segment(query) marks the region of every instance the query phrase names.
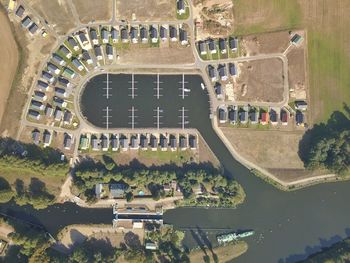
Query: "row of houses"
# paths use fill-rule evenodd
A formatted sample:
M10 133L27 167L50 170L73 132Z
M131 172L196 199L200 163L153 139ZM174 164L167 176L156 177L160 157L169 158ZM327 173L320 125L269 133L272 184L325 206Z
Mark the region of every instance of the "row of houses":
M217 40L210 38L206 40L201 40L197 42L197 46L199 54L203 56L203 55L207 55L208 53L213 54L217 54L218 51L222 54L227 54L229 49L232 52L236 52L238 49L238 39L235 37L231 37L227 39L221 38Z
M197 149L198 139L197 135L188 135L182 134L178 135L172 134L162 134L158 135L152 134L130 134L129 136L122 134L103 134L99 136L93 135L81 135L79 149L84 150L90 149L94 151L106 151L110 150L115 151L121 150L122 151L127 151L128 149L135 150L141 149L142 150L146 150L150 149L154 151L159 150L165 151L169 149L172 151L181 150L185 150L189 148L193 150Z
M226 123L228 122L234 125L239 124L255 124L268 125L266 124L276 125L280 124L284 125L288 125L288 122L292 114L285 108L279 109L275 108L271 108L268 110L260 109L256 107L242 106L243 107L233 105L228 107L224 106L219 107L218 112L218 117L219 123ZM297 125L301 125L304 124L304 113L298 110L295 114L295 120Z
M21 5L19 5L15 12L15 15L19 18L21 19L21 24L23 28L28 29L29 33L33 35L37 32L39 28L38 26L29 15L27 15L24 17L25 12L26 12L24 7Z
M53 133L48 130L45 130L41 133L38 129L34 129L32 132L32 140L34 144L38 145L41 143L42 143L44 147L50 146L50 145L52 142L53 135L51 134ZM72 142L73 138L72 135L68 134L69 133L64 133L63 136L63 145L61 145L65 148L63 149L70 150L72 146Z
M229 75L233 77L237 76L238 73L238 69L236 64L232 62L230 63L225 63L216 65L218 66L208 65L207 70L208 75L210 80L213 82L217 81L220 79L222 81L227 81L229 76Z

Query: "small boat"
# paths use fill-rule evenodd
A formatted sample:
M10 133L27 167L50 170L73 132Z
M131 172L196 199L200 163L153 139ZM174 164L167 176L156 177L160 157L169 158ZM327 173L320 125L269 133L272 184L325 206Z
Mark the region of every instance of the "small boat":
M190 92L192 90L185 88L184 87L184 92Z
M236 233L236 232L225 234L219 235L217 236L217 240L219 244L227 243L229 242L238 240L244 238L254 235L255 232L253 231L244 231L246 232Z
M202 90L205 90L206 87L205 87L204 83L201 83L201 86Z

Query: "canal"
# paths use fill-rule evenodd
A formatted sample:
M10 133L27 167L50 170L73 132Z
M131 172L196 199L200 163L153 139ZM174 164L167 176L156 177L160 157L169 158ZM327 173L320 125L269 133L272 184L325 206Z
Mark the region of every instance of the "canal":
M214 131L208 118L209 114L208 94L201 89L200 84L203 80L198 76L186 76L187 80L191 86L191 91L182 103L188 109L189 121L189 127L198 128L205 140L224 166L226 174L236 179L243 187L247 195L245 202L236 209L218 209L180 208L168 211L164 214L164 221L171 224L180 229L188 229L185 241L186 246L195 246L195 240L209 229L223 229L228 228L236 230L254 229L257 233L252 237L246 239L250 247L247 252L234 262L295 262L320 249L350 235L350 210L347 202L350 198L350 182L331 183L314 186L293 192L283 192L275 188L256 177L234 159ZM111 223L113 217L111 209L94 209L82 208L70 203L52 206L44 210L37 211L27 206L20 207L11 202L0 207L0 212L41 224L49 231L54 234L61 228L69 224L104 223ZM101 99L101 103L106 103L104 99L97 98L96 93L91 92L89 96L82 94L82 104L83 114L96 126L103 125L99 116L89 118L89 114L85 107L94 101ZM116 102L118 94L114 92L108 104L95 105L101 109ZM178 95L178 82L171 85L165 85L164 89L168 88ZM173 95L174 100L167 97L167 104L177 103L178 96ZM112 127L124 126L116 120L112 119ZM142 89L143 77L138 76L138 88ZM113 89L118 89L117 78L111 83ZM214 239L217 232L209 232L209 237ZM153 80L144 82L152 86ZM175 118L168 114L167 118ZM170 108L178 105L169 105ZM166 104L162 104L166 110ZM151 90L150 86L145 88Z

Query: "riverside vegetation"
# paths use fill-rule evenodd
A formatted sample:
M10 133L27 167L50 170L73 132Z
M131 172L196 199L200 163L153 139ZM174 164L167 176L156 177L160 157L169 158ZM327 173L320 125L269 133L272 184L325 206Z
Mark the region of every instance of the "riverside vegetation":
M74 184L80 193L83 193L89 203L96 201L95 192L95 185L99 183L121 183L127 185L126 196L128 201L132 200L134 196L133 188L149 190L154 200L158 200L174 193L166 193L163 186L170 183L175 180L185 199L177 204L180 205L207 206L233 207L244 201L245 194L242 188L236 181L227 178L222 175L218 169L198 164L191 164L180 168L172 165L157 167L137 167L127 166L119 167L111 160L106 157L104 162L95 162L91 160L83 162L80 166L77 167L74 176ZM194 188L201 188L201 195L195 193Z

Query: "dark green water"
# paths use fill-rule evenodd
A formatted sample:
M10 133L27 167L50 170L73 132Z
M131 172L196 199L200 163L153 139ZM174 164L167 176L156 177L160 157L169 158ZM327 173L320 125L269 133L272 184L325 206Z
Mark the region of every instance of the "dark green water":
M211 209L183 208L167 211L164 216L165 222L172 224L179 228L210 229L230 228L236 230L255 229L256 235L247 239L249 246L249 251L234 262L295 262L320 249L350 235L350 211L348 201L350 197L350 182L333 183L314 186L306 189L286 193L278 190L262 181L233 159L226 147L217 136L213 130L209 119L209 111L208 96L200 87L201 80L200 76L187 76L186 80L191 87L191 91L182 103L188 108L189 122L188 126L197 128L221 162L225 169L227 175L234 177L245 189L247 196L245 203L236 209ZM112 219L112 209L85 209L69 203L61 205L56 205L44 210L36 211L28 207L19 207L11 203L1 206L0 212L5 213L41 224L51 233L55 233L65 225L80 223L110 223ZM83 110L94 104L96 108L121 103L117 95L110 96L108 105L99 106L105 99L98 98L95 92L89 92L89 86L82 97ZM175 107L174 103L178 103L178 83L171 82L163 88L169 90L170 97L163 98L167 103L163 104L165 112L169 112L166 107L168 103L170 109ZM201 231L187 231L186 245L194 245L196 239L200 239ZM150 81L142 81L152 77L138 76L138 85L146 90L152 90L154 83ZM87 111L83 112L90 122L98 126L99 115L90 118ZM122 85L117 85L119 76L115 74L112 84L117 93ZM111 122L116 124L110 127L124 127L117 119ZM209 237L214 239L216 232L210 232ZM154 107L158 102L152 102L149 107ZM165 118L177 118L170 114ZM169 80L176 77L170 76ZM162 80L166 83L166 77ZM96 88L92 84L91 89Z

